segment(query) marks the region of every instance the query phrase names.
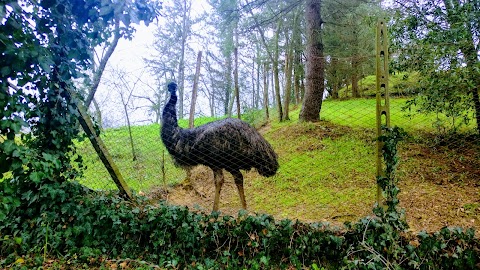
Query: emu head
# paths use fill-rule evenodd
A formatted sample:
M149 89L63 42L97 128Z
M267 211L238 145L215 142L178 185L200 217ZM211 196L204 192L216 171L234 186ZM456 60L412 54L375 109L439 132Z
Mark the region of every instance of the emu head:
M168 91L169 91L171 95L175 95L177 87L177 84L174 82L170 82L167 87L168 87Z

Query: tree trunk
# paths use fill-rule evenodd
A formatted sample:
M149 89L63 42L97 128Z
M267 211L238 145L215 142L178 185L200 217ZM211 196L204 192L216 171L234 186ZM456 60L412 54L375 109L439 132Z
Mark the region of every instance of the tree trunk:
M279 112L279 121L283 121L283 116L281 100L280 95L280 89L278 73L279 73L278 66L278 37L281 25L281 20L279 20L275 34L275 45L276 47L275 52L275 56L271 53L268 46L266 42L264 33L257 20L252 10L253 9L248 9L251 15L255 22L255 26L260 34L262 44L263 44L269 58L273 65L273 73L272 75L274 79L274 88L275 92L274 94L274 98L277 102L277 108Z
M122 95L121 97L123 106L126 118L128 131L129 135L129 138L131 149L133 161L136 161L137 158L136 153L134 146L133 137L131 127L128 110L128 101L129 100L125 101Z
M93 83L90 89L87 97L85 101L85 107L88 109L91 103L98 88L104 71L108 61L111 56L115 50L119 40L121 38L120 29L120 19L116 17L113 41L110 44L105 54L101 60L98 67L95 71L93 77Z
M289 48L288 49L286 57L285 72L285 83L284 112L284 119L286 120L290 120L289 115L289 108L292 90L292 83L293 61L293 43L291 43Z
M341 84L341 80L339 77L339 73L337 70L339 65L338 61L339 62L338 58L334 57L333 57L331 61L332 75L332 92L331 94L333 99L338 99L339 97L339 89Z
M101 130L102 129L103 129L102 117L102 113L100 109L99 105L96 100L97 99L93 98L92 101L94 105L95 111L95 119L97 123Z
M226 79L226 83L224 91L225 99L224 106L225 106L224 110L224 114L230 117L231 117L231 100L230 96L231 94L232 78L231 76L233 67L231 54L230 56L230 53L226 58L226 75L225 73Z
M283 112L281 98L280 90L279 73L278 61L279 57L279 34L281 26L281 21L279 21L277 25L277 27L275 35L275 55L273 61L273 69L275 93L277 103L277 107L279 120L281 123L283 120Z
M237 110L237 118L240 119L241 119L241 110L240 103L239 90L238 71L239 66L238 65L238 49L236 45L234 49L235 67L234 79L235 87L235 94Z
M254 109L258 108L256 106L257 99L256 92L256 87L255 70L255 66L256 58L252 59L252 72L251 76L252 82L252 105L251 105L253 109Z
M358 82L359 82L358 73L359 63L356 55L354 55L351 60L352 73L351 73L352 93L352 97L357 98L361 97L360 96Z
M302 60L302 51L297 51L295 52L294 61L294 76L295 80L294 84L295 102L297 105L301 103L303 96L303 92L304 92L303 88L303 84L304 72Z
M301 74L300 87L300 101L303 101L305 96L305 74L303 73Z
M182 27L181 50L180 55L178 71L179 77L178 83L179 97L178 102L179 108L178 106L179 119L183 118L184 97L185 79L185 51L188 34L190 26L188 24L190 16L191 2L184 0L183 2L184 8L183 6Z
M274 81L274 77L273 66L272 69L271 75L269 79L270 79L270 84L272 87L271 86L272 96L272 104L276 104L276 100L275 89L274 85L275 85Z
M324 70L323 47L321 36L321 26L323 22L322 20L320 11L321 7L321 0L306 0L306 14L307 36L307 47L306 51L307 57L306 84L305 95L299 118L300 121L307 121L312 122L319 121L324 90Z
M198 82L200 75L201 61L202 55L202 51L199 51L197 58L196 71L194 79L191 102L190 112L189 121L189 128L193 128L194 126L194 122L195 108L197 96L198 88Z
M214 88L215 90L214 79L213 70L210 63L209 58L209 53L207 52L205 59L206 68L207 70L206 75L210 77L209 78L211 83L210 87L207 86L205 80L201 80L203 81L208 96L208 100L209 104L211 117L215 117L216 113L215 112L215 93ZM210 92L209 88L210 89L212 90Z
M300 83L302 76L303 71L303 67L301 61L302 52L303 48L302 39L302 32L300 18L302 12L300 8L295 9L292 36L292 47L291 52L293 55L291 60L293 70L294 81L293 85L294 91L293 89L294 104L296 105L300 103Z
M259 109L260 103L260 69L261 63L259 57L257 57L256 74L256 91L255 96L256 94L255 102L254 107L255 105L255 109Z
M265 61L264 65L263 78L264 89L263 96L264 103L265 115L267 122L269 119L269 107L268 88L268 65Z

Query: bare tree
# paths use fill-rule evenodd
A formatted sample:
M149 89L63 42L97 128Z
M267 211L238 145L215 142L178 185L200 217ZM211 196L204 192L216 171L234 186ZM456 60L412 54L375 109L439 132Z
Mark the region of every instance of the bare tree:
M178 83L179 91L179 118L183 118L184 112L184 104L186 77L185 75L188 68L194 65L194 61L189 61L194 58L194 51L189 44L189 41L192 37L192 26L196 24L198 20L192 14L192 6L193 0L182 0L180 1L172 1L170 5L164 5L165 15L163 24L159 24L154 34L155 38L153 49L155 49L155 54L145 59L145 61L158 79L159 83L164 84L168 83L162 81L166 75L168 81L174 79Z
M131 78L127 72L118 67L111 70L112 75L110 77L111 79L106 83L111 86L113 90L117 92L120 98L120 99L125 117L129 135L129 140L131 148L132 156L133 161L137 160L137 154L134 145L133 137L131 127L130 113L136 108L132 105L134 95L133 94L139 82L141 82L140 77L135 78Z
M147 101L149 105L145 106L140 106L136 108L148 107L147 108L149 112L154 114L154 123L160 123L161 116L161 112L166 99L168 98L166 91L162 91L161 83L157 83L155 88L150 83L146 83L140 80L142 87L150 89L151 93L148 94L146 93L142 95L131 95L135 98Z

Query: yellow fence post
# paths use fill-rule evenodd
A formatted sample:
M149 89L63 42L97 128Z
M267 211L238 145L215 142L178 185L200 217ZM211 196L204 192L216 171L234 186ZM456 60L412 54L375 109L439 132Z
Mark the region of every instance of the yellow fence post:
M386 20L379 20L377 25L376 38L376 115L377 137L380 137L383 133L382 126L390 127L389 93L388 84L388 77L389 73L388 64L388 40L386 24ZM383 165L382 150L383 143L377 140L377 178L384 175ZM377 202L380 206L382 202L382 188L377 184Z

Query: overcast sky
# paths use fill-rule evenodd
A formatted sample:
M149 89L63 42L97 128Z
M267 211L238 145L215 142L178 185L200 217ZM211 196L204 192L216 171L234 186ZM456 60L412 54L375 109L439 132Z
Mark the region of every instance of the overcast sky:
M107 125L122 126L126 124L123 110L121 104L118 93L109 87L106 82L112 79L111 68L124 70L131 78L141 77L142 82L147 83L154 84L153 78L143 62L143 58L151 56L153 51L149 47L154 41L153 32L155 28L155 24L151 24L148 28L144 25L138 26L135 35L131 41L122 39L119 42L107 65L106 70L103 75L101 83L95 97L100 105L102 112L102 118L106 121L111 122ZM141 109L132 113L132 120L133 124L138 124L147 123L151 119L145 109ZM139 84L137 86L138 90L146 89L146 86Z
M161 15L156 22L152 23L147 27L144 24L135 26L136 31L132 40L121 39L118 44L107 65L106 71L103 76L102 81L95 96L101 107L104 120L111 121L114 126L122 126L126 124L124 113L121 107L121 103L118 94L107 86L105 82L111 79L111 72L107 72L113 68L121 69L127 72L130 78L134 78L141 77L141 81L148 84L152 87L156 87L155 82L150 70L146 67L143 58L148 58L155 54L155 50L151 49L154 39L154 33L157 27L157 23L161 24L162 20ZM154 116L149 115L146 109L142 108L135 110L132 114L132 124L149 124L154 118ZM194 0L192 10L199 13L208 9L209 7L205 0ZM140 82L135 90L135 95L140 95L144 92L152 90ZM174 0L166 0L163 5L172 5ZM137 99L136 104L140 106L142 102ZM202 102L200 96L198 102ZM144 102L143 105L148 105Z

